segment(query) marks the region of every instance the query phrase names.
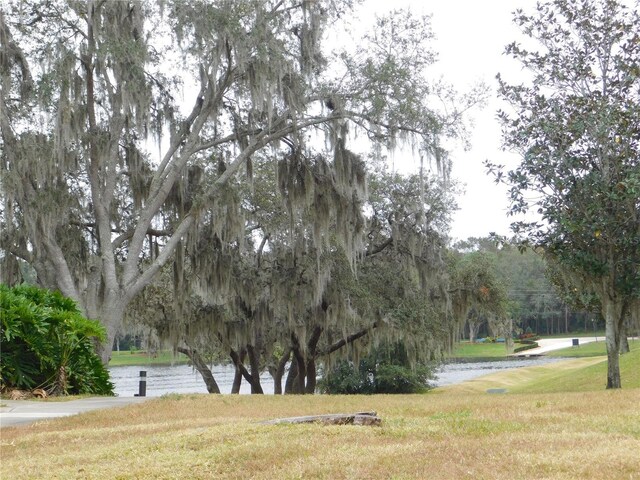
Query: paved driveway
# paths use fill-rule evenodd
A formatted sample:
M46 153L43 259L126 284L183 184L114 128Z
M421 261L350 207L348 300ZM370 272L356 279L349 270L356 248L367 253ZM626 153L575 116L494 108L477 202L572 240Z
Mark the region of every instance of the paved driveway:
M0 400L0 428L27 424L41 420L68 416L97 409L110 408L124 406L133 403L140 403L146 401L149 397L93 397L67 401L50 401Z
M540 355L550 351L561 349L573 346L572 342L573 338L547 338L543 339L537 340L539 347L516 353L512 356L521 356ZM604 342L604 337L577 337L580 345L596 341Z

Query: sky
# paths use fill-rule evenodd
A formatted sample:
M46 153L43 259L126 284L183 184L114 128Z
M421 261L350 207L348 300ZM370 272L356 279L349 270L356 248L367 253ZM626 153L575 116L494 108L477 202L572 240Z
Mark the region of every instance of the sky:
M452 151L453 166L452 177L464 184L465 193L457 198L459 210L454 213L450 235L455 239L465 239L472 236L487 236L491 231L505 236L510 233L509 226L514 219L507 216L508 200L506 187L495 183L486 173L483 162L488 159L494 163L516 165L519 157L514 153L501 151L500 127L496 118L496 111L501 105L495 95L497 83L494 76L499 72L513 80L523 76L517 63L503 54L506 45L523 37L512 21L512 12L519 7L530 12L535 5L535 0L501 0L489 1L467 0L444 0L434 1L412 0L366 0L367 11L382 13L391 9L407 7L418 13L432 14L432 25L435 35L434 50L439 53L435 71L441 72L443 78L461 91L469 90L473 84L482 81L491 88L490 100L484 109L472 112L474 123L471 139L472 148L466 152L460 146Z

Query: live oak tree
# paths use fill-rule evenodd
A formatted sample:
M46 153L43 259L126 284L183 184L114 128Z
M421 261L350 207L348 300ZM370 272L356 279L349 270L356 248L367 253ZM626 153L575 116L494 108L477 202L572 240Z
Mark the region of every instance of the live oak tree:
M237 370L233 391L237 392L243 378L250 384L253 393L262 393L259 374L267 368L274 378L275 393L314 393L319 364L328 369L339 358L355 359L382 340L402 344L412 362L440 357L450 338L447 322L450 317L446 288L447 274L443 259L446 227L452 204L440 181L433 179L421 182L418 176L406 177L381 171L371 172L366 208L356 207L353 220L361 225L364 246L356 265L352 264L336 223L339 217L343 223L348 217L329 212L330 235L325 249L319 249L313 239L317 232L316 223L323 216L314 213L336 185L323 185L321 172L327 168L320 159L307 164L315 201L292 218L284 204L289 193L272 191L275 182L268 162L257 160L254 165L254 190L246 194L238 216L246 219L245 236L241 242L224 242L203 225L200 231L209 242L185 241L189 246L182 270L188 273L180 280L181 304L178 314L161 306L175 303L169 298L157 298L155 283L146 288L141 297L144 311L151 312L151 324L183 352L189 355L203 375L211 394L219 391L208 366L197 359L199 354L221 348L228 353ZM284 389L282 383L286 364L291 361ZM217 257L216 262L207 262L207 257ZM288 231L293 223L296 232Z
M598 298L605 321L608 358L607 388L620 388L619 355L622 326L626 319L638 319L640 307L640 13L616 0L556 0L540 2L532 15L517 10L514 20L526 36L534 41L525 47L513 42L506 50L532 75L528 83L513 85L500 78L500 94L513 107L513 111L499 113L503 123L505 145L523 154L521 163L506 174L497 166L489 166L511 186L512 214L534 209L541 217L540 222L519 222L514 224L515 232L532 245L541 247L577 288L594 293Z
M294 374L293 392L314 393L317 364L322 364L324 371L330 370L337 360L347 358L357 364L360 356L379 343L401 344L412 363L440 358L449 341L449 323L451 319L446 289L447 275L444 259L446 226L451 209L450 199L438 180L420 181L419 176L403 176L380 170L370 171L368 199L365 210L366 221L364 250L354 269L350 268L348 256L339 249L330 251L325 264L330 265L331 272L319 297L307 296L306 305L316 305L306 317L308 321L300 324L303 328L292 335L291 343L281 343L292 350L294 364L298 369ZM299 283L295 281L294 295L302 295ZM304 384L300 372L301 364L306 377Z
M504 336L508 351L512 346L513 316L510 315L506 287L497 268L495 252L482 251L458 252L454 250L449 253L450 291L456 336L468 324L471 341L474 341L481 323L487 322L494 335Z
M380 19L375 30L354 54L343 53L329 58L322 46L329 26L335 28L351 11L351 2L274 0L200 1L22 1L6 2L0 12L0 127L2 134L2 260L8 264L20 257L36 270L39 284L56 289L77 301L87 317L100 319L108 332L100 355L105 363L128 306L169 264L176 262L176 276L190 274L180 270L187 237L195 240L204 224L219 236L239 231L243 223L232 216L234 198L226 186L243 171L251 182L254 156L260 154L275 163L286 159L286 182L299 189L288 208L295 210L306 195L306 177L295 185L300 159L324 154L330 164L349 141L349 131L366 133L371 144L392 148L398 139L414 139L414 146L438 164L447 163L439 138L460 133L460 113L479 96L465 98L460 108L449 106L446 115L428 107L430 100L439 95L449 102L448 92L427 82L425 72L435 57L428 47L428 19L412 18L404 13ZM347 239L347 256L356 251ZM346 183L355 172L344 171Z

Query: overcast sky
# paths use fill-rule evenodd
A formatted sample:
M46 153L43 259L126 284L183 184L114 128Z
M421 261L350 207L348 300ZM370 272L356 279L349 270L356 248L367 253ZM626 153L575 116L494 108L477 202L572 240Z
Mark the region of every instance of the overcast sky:
M518 159L515 154L501 151L500 128L496 119L496 113L499 103L495 96L496 84L495 75L500 72L512 79L519 77L520 71L517 63L503 55L504 47L509 43L522 37L512 21L512 12L519 7L531 12L536 0L499 0L495 1L457 0L424 1L420 0L366 0L367 11L385 12L393 8L409 7L419 13L433 14L432 25L436 37L434 49L439 55L437 67L445 79L463 92L479 81L483 81L492 88L492 99L483 110L473 112L475 123L471 137L472 149L466 152L459 148L453 152L453 176L465 184L466 193L458 199L460 210L455 213L451 234L453 238L464 239L471 236L485 236L492 232L507 235L512 218L507 217L508 200L505 187L494 184L494 180L486 175L483 161L489 159L495 163L514 165Z

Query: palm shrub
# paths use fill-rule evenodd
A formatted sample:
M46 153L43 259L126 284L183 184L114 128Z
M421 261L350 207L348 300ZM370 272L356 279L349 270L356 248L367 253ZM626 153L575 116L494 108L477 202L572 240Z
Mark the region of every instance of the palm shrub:
M94 341L103 341L106 335L104 328L96 321L84 318L74 301L57 292L45 290L31 285L21 285L11 288L0 284L0 377L3 388L32 389L38 387L43 388L51 394L90 394L113 395L113 385L110 381L108 372L94 351Z

